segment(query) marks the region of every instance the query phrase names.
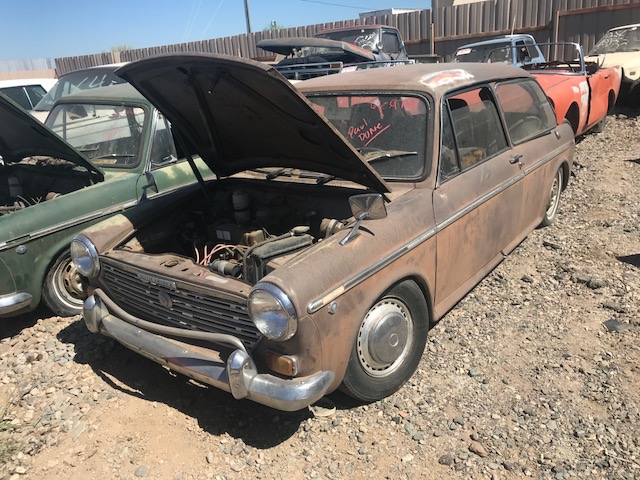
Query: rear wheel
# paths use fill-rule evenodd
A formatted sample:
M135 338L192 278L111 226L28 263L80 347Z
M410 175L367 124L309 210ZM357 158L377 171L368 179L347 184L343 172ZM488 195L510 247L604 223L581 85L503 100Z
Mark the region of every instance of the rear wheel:
M429 323L429 313L422 291L413 281L404 281L391 289L376 302L369 310L362 321L352 350L345 375L340 388L349 395L359 400L367 402L377 401L390 395L399 389L414 373L422 356L425 347Z
M46 276L42 291L42 297L44 302L51 311L60 316L71 316L81 313L84 301L86 297L85 286L82 277L77 271L70 257L70 253L67 249L59 256L49 270Z
M556 219L560 203L560 199L563 183L564 172L562 167L560 167L555 176L550 190L548 203L545 215L540 225L542 227L551 225Z

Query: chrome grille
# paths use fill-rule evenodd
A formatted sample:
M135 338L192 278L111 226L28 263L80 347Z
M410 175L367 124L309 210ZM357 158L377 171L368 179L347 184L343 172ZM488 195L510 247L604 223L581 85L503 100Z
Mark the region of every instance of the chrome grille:
M174 327L233 335L242 341L248 349L253 349L261 335L249 317L246 304L187 290L179 287L175 290L165 286L148 283L138 279L138 273L159 276L143 270L131 271L122 268L101 256L101 280L111 299L127 312L144 320ZM170 309L160 304L160 297L170 298L172 305Z

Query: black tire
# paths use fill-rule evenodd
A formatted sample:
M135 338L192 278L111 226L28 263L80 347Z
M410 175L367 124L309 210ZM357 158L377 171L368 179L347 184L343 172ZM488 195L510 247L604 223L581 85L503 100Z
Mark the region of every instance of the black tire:
M371 402L387 397L399 389L415 372L424 351L429 325L429 311L422 290L413 281L405 281L390 289L372 306L362 321L354 343L345 374L340 389L350 396L360 401Z
M558 213L560 202L561 193L563 188L564 170L561 166L556 173L550 191L545 215L539 227L545 227L553 224L556 219Z
M60 316L72 316L81 313L84 301L86 298L86 286L83 279L77 271L71 259L69 249L60 254L48 271L45 280L42 290L42 298L47 307L54 313Z

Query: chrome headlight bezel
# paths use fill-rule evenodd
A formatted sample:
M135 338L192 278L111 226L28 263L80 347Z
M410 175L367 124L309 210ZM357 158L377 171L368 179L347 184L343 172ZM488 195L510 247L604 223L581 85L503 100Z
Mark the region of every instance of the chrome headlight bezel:
M296 310L288 296L278 287L270 283L264 282L255 284L249 295L248 300L248 308L250 317L253 322L261 333L270 340L279 341L284 341L290 339L297 332L298 320Z
M72 241L70 247L71 258L78 272L85 277L90 278L94 278L98 276L100 271L100 265L99 256L96 248L89 238L79 233Z

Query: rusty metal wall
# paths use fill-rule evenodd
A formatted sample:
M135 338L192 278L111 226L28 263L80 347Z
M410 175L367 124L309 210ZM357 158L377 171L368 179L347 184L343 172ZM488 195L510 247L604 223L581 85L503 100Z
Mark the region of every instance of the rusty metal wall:
M464 44L509 33L532 33L539 42L560 41L578 41L587 50L612 26L639 22L640 2L629 0L489 0L480 2L401 14L370 17L363 20L349 20L254 33L187 43L129 50L121 52L61 58L56 59L56 69L58 74L90 66L134 60L166 53L193 52L211 52L264 60L272 59L273 55L256 47L256 43L263 38L278 38L294 36L312 36L324 28L333 28L358 24L384 24L398 27L405 41L410 55L421 55L435 53L449 59L457 47Z
M458 46L510 33L530 33L540 42L565 41L581 43L587 52L610 27L638 22L637 17L640 13L640 2L629 0L496 0L441 8L434 14L435 32L434 38L435 52L449 61Z
M559 15L558 32L558 37L566 41L575 42L581 44L587 53L600 39L607 30L614 27L627 24L640 23L640 1L633 4L625 5L610 5L605 7L588 9L584 10L578 15L570 15L571 12L563 12Z

